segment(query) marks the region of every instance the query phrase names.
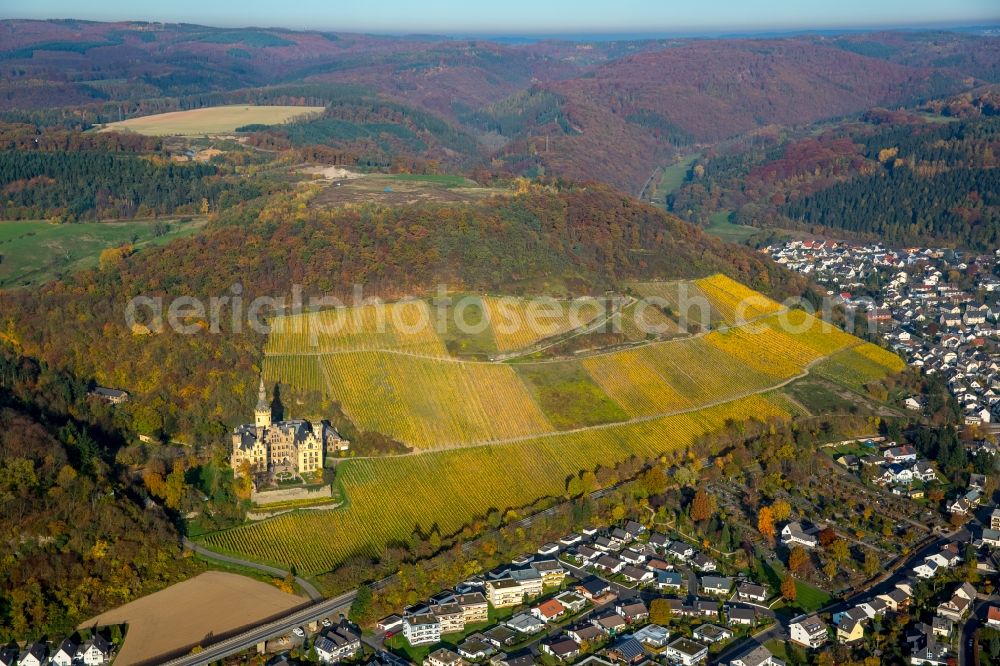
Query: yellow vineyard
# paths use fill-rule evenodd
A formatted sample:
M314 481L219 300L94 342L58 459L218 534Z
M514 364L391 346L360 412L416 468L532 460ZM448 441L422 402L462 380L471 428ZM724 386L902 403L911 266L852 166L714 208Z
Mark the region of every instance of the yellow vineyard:
M405 457L346 461L339 468L341 482L350 504L336 511L302 511L207 536L203 541L211 548L282 566L294 565L300 573L311 574L327 571L354 554L378 556L390 542L408 542L417 527L426 533L436 524L443 535L457 531L474 516L483 516L492 508L501 510L528 505L543 496L563 496L567 477L600 465L614 465L633 455L649 458L689 445L697 436L723 426L727 420L787 418L785 410L763 397L755 396L698 412L571 433L559 433L510 444L443 451Z
M431 314L428 304L413 301L388 307L388 317L370 309L332 311L278 319L265 349L265 380L319 392L342 405L345 414L361 429L387 434L416 449L412 456L344 461L337 470L347 503L334 511L302 511L203 537L211 548L311 573L325 572L355 554L378 556L389 543L409 540L416 530L425 532L436 526L445 536L489 511L528 506L542 497L564 495L568 477L601 465L612 466L632 456L650 458L691 444L697 437L732 420L790 418L799 414L799 407L775 390L809 371L856 387L902 369L902 360L800 311L792 311L726 278L717 276L693 282L635 284L634 293L659 295L658 322L676 323L675 308L695 293L714 331L701 328L674 339L647 341L644 335L635 334L636 346L578 358L508 362L470 361L453 359L433 326L421 331L410 324ZM513 301L511 315L499 299L482 298L484 312L499 350L524 349L547 335L498 332L499 317L527 318L526 301ZM545 333L571 331L571 323L556 321Z
M603 305L596 299L586 298L573 301L557 301L550 299L537 300L508 297L483 297L482 301L499 352L504 352L526 348L546 338L561 334L582 326L591 321L603 312Z
M383 352L326 355L321 362L328 381L329 393L342 403L345 412L353 421L366 429L384 433L420 448L438 448L472 442L511 438L552 431L551 426L510 365L452 361L415 357Z

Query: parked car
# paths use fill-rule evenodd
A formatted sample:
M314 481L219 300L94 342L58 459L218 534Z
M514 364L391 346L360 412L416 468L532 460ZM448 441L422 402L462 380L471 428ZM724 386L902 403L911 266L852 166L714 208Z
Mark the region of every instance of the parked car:
M293 629L293 633L298 637L303 637L305 636L305 632L303 628L301 627L297 627Z
M332 621L328 618L323 618L321 623L324 628L332 626Z

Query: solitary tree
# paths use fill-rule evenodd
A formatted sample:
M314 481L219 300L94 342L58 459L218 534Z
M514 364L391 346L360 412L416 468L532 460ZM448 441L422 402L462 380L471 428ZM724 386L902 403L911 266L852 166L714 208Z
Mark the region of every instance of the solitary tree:
M663 626L669 623L672 616L672 609L667 599L659 598L651 601L650 606L650 622Z
M809 562L809 556L805 549L801 546L794 546L790 552L788 562L788 566L791 571L796 574L801 574L805 569Z
M713 504L711 496L703 489L699 489L695 494L691 506L691 519L696 522L702 522L707 520L713 515Z
M795 601L797 594L797 587L794 579L792 576L788 576L781 582L781 593L783 598L789 601Z
M791 508L789 504L786 500L780 499L771 504L771 509L774 520L779 522L787 520L791 514Z
M775 535L775 527L773 514L770 507L762 507L758 513L758 522L757 524L759 532L773 542Z

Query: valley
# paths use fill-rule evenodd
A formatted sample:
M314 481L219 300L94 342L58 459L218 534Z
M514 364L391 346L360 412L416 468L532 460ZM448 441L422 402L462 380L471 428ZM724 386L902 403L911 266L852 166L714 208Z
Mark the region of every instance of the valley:
M527 34L445 33L343 28L372 7L316 8L296 27L286 27L304 7L241 7L230 26L213 28L200 8L172 7L184 21L0 18L0 543L0 666L144 665L547 666L844 666L998 663L1000 535L1000 336L1000 38L995 26L822 29L614 33L611 16L628 10L577 4L559 22L603 16L590 33L541 33L550 6L519 12L514 0L503 19L539 21ZM239 27L267 8L271 27ZM670 21L714 9L672 7ZM454 16L487 11L468 4Z

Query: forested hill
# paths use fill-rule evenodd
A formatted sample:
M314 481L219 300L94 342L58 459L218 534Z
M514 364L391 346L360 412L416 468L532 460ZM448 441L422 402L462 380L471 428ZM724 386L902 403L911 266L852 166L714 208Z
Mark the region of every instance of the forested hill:
M30 358L21 357L0 342L0 540L4 553L0 576L0 641L35 639L69 634L91 615L173 582L183 571L178 534L165 515L143 507L140 488L133 485L114 459L123 440L118 436L114 414L105 404L86 398L87 384L66 373L54 370Z
M776 131L755 136L756 142L708 151L692 164L683 185L667 197L667 207L688 219L705 222L715 211L732 211L733 221L752 226L809 229L819 233L831 229L861 238L876 238L891 244L942 243L986 250L1000 245L1000 120L989 95L980 104L943 103L943 107L970 116L963 119L874 110L861 121L848 121L798 133Z
M79 273L37 291L0 293L1 330L31 354L112 386L128 389L135 398L127 408L137 429L215 443L227 427L244 418L256 387L262 337L245 328L239 333L180 335L168 330L162 334L136 335L125 326L126 301L137 295L194 295L203 297L232 295L231 286L241 283L245 302L258 295L289 296L292 284L302 285L305 295L349 297L353 284L363 284L366 296L427 295L441 282L453 289L534 294L547 282L557 294L600 293L628 278L696 277L721 271L751 286L777 295L801 290L804 285L755 252L718 241L697 228L602 185L533 185L518 193L477 204L427 204L399 207L322 208L306 206L292 195L274 197L266 207L258 202L228 209L207 233L127 256L98 270Z
M798 35L764 39L660 39L580 42L551 40L516 45L436 37L400 37L252 28L239 29L158 23L0 20L0 119L85 128L90 123L224 104L327 105L323 116L286 125L251 127L253 144L269 150L320 144L328 157L368 166L436 163L458 168L600 180L637 194L652 172L679 152L772 124L799 125L861 112L875 105L897 106L969 90L982 83L1000 82L997 66L1000 38L943 32L878 33L843 36Z

